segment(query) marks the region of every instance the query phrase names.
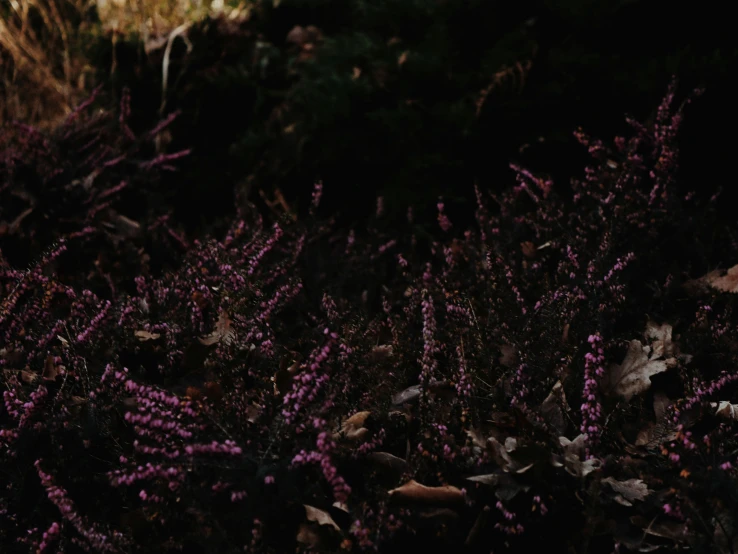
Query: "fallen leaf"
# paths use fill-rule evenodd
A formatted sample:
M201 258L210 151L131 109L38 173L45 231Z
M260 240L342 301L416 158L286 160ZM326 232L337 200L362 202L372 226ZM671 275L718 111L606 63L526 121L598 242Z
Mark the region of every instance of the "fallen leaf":
M408 58L409 54L409 51L405 51L403 52L402 52L398 59L398 67L402 67L406 62Z
M252 402L248 404L246 411L247 415L247 421L250 423L255 423L261 413L262 407Z
M395 471L398 473L403 473L407 471L409 467L407 461L403 459L386 452L373 452L367 455L367 459L379 465L386 467Z
M738 292L738 265L735 265L727 270L724 274L722 270L715 270L702 277L699 281L712 288L719 291L724 292L734 293Z
M534 244L529 241L520 243L522 254L527 258L531 259L536 258L537 250Z
M392 357L393 353L393 345L379 345L374 347L373 347L368 356L369 361L375 363Z
M393 405L398 405L406 403L416 399L420 397L422 393L422 387L419 385L414 385L397 394L393 396L392 401Z
M45 359L44 369L42 373L43 380L54 381L59 373L59 369L56 365L54 361L54 357L50 355Z
M228 345L232 344L236 336L235 330L231 326L232 322L227 313L224 311L221 312L217 321L213 332L209 335L198 339L200 343L206 346L209 346L221 341L225 344Z
M313 528L313 525L305 523L301 523L299 527L297 536L296 537L297 542L307 545L310 548L318 548L322 542L316 528Z
M632 340L629 345L628 351L622 364L611 364L604 384L607 391L620 395L628 401L635 395L645 392L651 385L650 377L665 371L669 368L665 360L656 359L659 357L651 354L651 348L642 344L637 340Z
M315 507L304 504L307 520L311 522L314 522L321 526L326 525L333 527L335 530L340 531L340 527L339 527L328 513Z
M632 501L642 501L652 492L641 479L629 479L625 481L619 481L610 477L602 479L602 483L607 483L617 494L614 501L626 506L632 506Z
M555 428L561 436L566 432L567 424L562 406L568 410L568 407L561 381L557 381L548 396L541 404L540 411L549 424Z
M711 407L717 408L715 414L716 415L727 419L734 420L734 421L738 420L738 404L732 404L727 401L721 401L718 403L711 403Z
M366 420L372 413L368 411L363 411L355 414L346 420L344 422L340 430L333 435L334 440L338 440L342 439L350 441L360 441L365 438L369 432L369 430L363 427Z
M157 333L151 333L147 331L143 330L137 330L134 334L140 341L144 342L150 340L154 340L159 339L161 335Z
M564 436L559 436L559 441L565 452L563 464L567 472L574 476L582 478L599 469L602 465L602 461L596 458L592 458L582 461L581 459L585 453L585 441L586 435L580 434L572 441ZM553 465L558 466L555 462Z
M517 363L518 357L517 349L512 345L502 344L499 348L502 354L499 359L500 364L506 367L513 367Z
M411 480L400 487L389 491L390 496L398 500L412 501L416 502L434 504L456 504L464 502L464 496L460 489L452 486L446 486L430 487L422 485L414 480Z
M21 380L29 384L33 384L38 381L39 375L30 371L24 370L20 371Z
M649 449L657 448L666 442L672 441L676 439L678 435L677 430L677 425L672 423L669 419L665 419L656 423L651 422L638 433L635 443L636 446L643 446Z

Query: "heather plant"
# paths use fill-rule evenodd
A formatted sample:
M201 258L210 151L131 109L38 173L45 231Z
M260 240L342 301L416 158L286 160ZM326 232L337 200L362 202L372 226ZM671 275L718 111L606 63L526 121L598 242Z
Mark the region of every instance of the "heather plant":
M0 129L0 248L8 261L19 267L26 267L60 239L67 238L74 264L57 268L71 278L87 280L87 286L115 297L123 279L149 270L151 255L155 258L155 268L173 260L166 252L187 248L185 239L179 236L165 209L173 191L166 192L160 183L161 172L175 170L175 161L189 154L187 150L171 153L156 150L155 145L158 137L178 114L171 114L148 131L135 134L128 123L131 110L129 92L124 89L119 109L107 112L98 98L101 91L98 87L88 99L72 111L64 122L50 133L15 121Z
M475 226L451 218L442 199L436 204L438 227L429 233L418 227L410 210L403 230L389 223L380 198L374 219L365 227L343 230L321 211L322 185L316 184L308 216L272 221L245 204L224 238L194 241L182 266L160 276L138 275L135 290L111 301L83 287L61 283L52 269L64 259L70 239L61 242L23 273L3 260L0 275L5 294L0 317L0 362L2 366L0 540L16 551L167 552L395 551L431 546L470 552L520 552L545 540L554 551L734 551L736 335L732 316L738 269L706 271L735 259L734 228L714 218L716 198L683 193L677 186L677 133L686 103L674 108L672 87L650 125L630 120L634 136L607 144L576 131L594 161L568 189L517 166L518 182L497 196L479 192Z

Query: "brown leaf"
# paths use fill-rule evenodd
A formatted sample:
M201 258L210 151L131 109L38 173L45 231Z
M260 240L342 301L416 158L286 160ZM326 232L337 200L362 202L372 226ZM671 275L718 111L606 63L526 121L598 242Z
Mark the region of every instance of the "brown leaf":
M664 518L659 521L653 520L650 521L642 516L632 516L630 519L631 523L641 528L647 534L677 541L685 541L691 536L686 526L681 523Z
M161 335L157 333L151 333L147 331L143 330L138 330L133 334L140 340L138 341L144 342L150 340L154 340L159 339Z
M250 423L255 423L261 413L262 408L258 405L252 402L253 403L248 404L246 412L247 412L247 421Z
M392 401L393 405L398 405L406 403L414 400L420 397L422 393L422 387L419 385L414 385L397 394L393 396Z
M44 368L42 375L43 379L50 381L54 381L59 373L59 369L56 365L54 361L54 356L48 355L45 361Z
M541 405L540 411L547 421L551 425L562 435L566 432L567 424L562 406L568 407L561 382L557 381L551 392Z
M124 236L131 238L135 238L140 236L142 231L141 226L139 223L121 214L116 214L113 219L113 220L118 231Z
M333 437L335 441L342 439L355 442L365 439L370 430L363 427L366 420L372 413L368 411L363 411L355 414L346 420L344 422L339 432L335 433Z
M723 270L715 270L702 277L699 281L712 288L719 291L724 292L734 293L738 292L738 264L727 270L724 274Z
M406 62L408 58L409 54L409 51L405 51L403 52L402 52L398 59L398 67L402 67Z
M315 507L304 504L307 520L311 522L314 522L321 526L326 525L333 527L335 530L340 531L340 528L328 513Z
M523 255L527 258L531 259L536 258L537 250L534 244L531 241L521 242L520 244Z
M25 370L21 370L20 373L21 380L29 384L32 384L38 381L39 377L38 374Z
M651 385L650 377L667 370L669 365L663 360L659 360L657 356L651 355L651 348L642 344L637 339L630 342L628 351L622 364L611 364L606 379L603 383L607 391L624 397L627 402L635 395L645 392Z
M281 396L290 391L292 388L294 380L294 376L299 373L300 365L299 356L297 361L292 361L292 365L289 365L291 357L284 357L280 362L280 368L271 379L274 384L274 394L277 396Z
M738 404L732 404L727 401L721 401L718 403L711 403L711 407L717 408L716 409L715 415L728 419L735 421L738 420Z
M634 444L637 446L643 446L649 449L658 448L661 444L677 439L677 426L667 419L664 419L656 423L652 422L648 423L638 434Z
M217 321L213 332L209 335L198 339L201 344L208 346L215 344L221 341L225 344L228 345L232 344L236 336L235 330L231 328L232 322L227 313L224 311L221 312Z
M499 348L502 354L499 359L500 364L506 367L512 367L516 364L518 359L518 355L517 348L512 345L503 344L499 346Z
M377 464L395 471L400 474L406 472L409 468L407 461L403 459L386 452L373 452L367 455L367 459Z
M297 25L290 30L286 37L286 42L299 46L301 46L307 39L307 34L305 29L301 26Z
M652 492L641 479L629 479L625 481L619 481L609 477L600 481L609 485L617 493L615 501L625 506L632 506L632 501L642 501Z
M593 458L583 461L581 459L585 453L585 434L580 434L572 441L563 436L559 436L559 441L565 452L564 457L564 464L566 471L572 475L582 478L599 469L602 464L601 459Z
M379 345L372 348L368 356L369 361L375 363L393 357L393 345Z
M464 496L460 489L452 486L446 486L430 487L422 485L414 480L411 480L400 487L389 491L389 495L394 499L415 502L433 504L456 504L464 502Z
M321 538L317 530L316 526L306 523L301 523L299 527L297 536L296 537L297 542L306 545L310 548L318 548L321 544Z

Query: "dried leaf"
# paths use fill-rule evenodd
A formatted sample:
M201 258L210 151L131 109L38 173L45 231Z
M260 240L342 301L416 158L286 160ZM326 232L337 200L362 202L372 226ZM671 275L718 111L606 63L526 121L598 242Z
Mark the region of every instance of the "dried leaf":
M732 404L727 401L721 401L718 403L711 403L711 407L717 407L715 415L728 419L736 421L738 418L738 404Z
M154 340L159 339L161 335L157 333L151 333L147 331L143 330L138 330L133 334L142 342L150 340Z
M368 411L363 411L355 414L346 420L344 422L339 432L334 434L334 440L338 440L342 439L357 442L365 439L369 432L369 430L363 427L366 420L372 413Z
M374 347L371 351L368 356L369 361L376 363L392 357L393 355L393 345L379 345Z
M305 523L301 523L299 527L297 536L296 537L297 542L306 545L310 548L318 548L321 544L321 538L316 529L313 525Z
M422 387L419 385L414 385L397 394L393 396L392 401L393 405L398 405L406 403L414 400L420 397L422 393Z
M480 448L486 448L486 440L483 435L481 430L477 429L471 429L465 431L470 438L471 438L474 445Z
M541 404L540 411L550 425L551 425L562 435L566 432L567 424L562 406L568 409L563 387L561 381L557 381L551 392Z
M54 356L48 355L45 361L44 368L42 375L43 379L50 381L54 381L59 373L59 368L55 365Z
M339 527L328 513L315 507L304 504L307 520L311 522L314 522L321 526L326 525L333 527L335 530L340 531L340 527Z
M503 344L499 346L502 355L500 356L499 360L500 364L506 367L513 367L517 363L518 357L518 353L516 348L512 345Z
M413 480L411 480L400 487L389 491L390 496L398 500L410 501L433 504L456 504L464 502L464 496L460 489L450 486L427 487Z
M280 368L271 379L274 384L274 393L277 397L283 395L291 390L293 385L295 375L299 372L300 366L300 361L293 361L292 365L287 366L288 362L284 357L280 364Z
M401 54L398 58L398 67L402 67L406 62L408 58L409 54L409 51L405 51L401 53Z
M252 402L248 405L246 410L247 416L247 421L250 423L255 423L261 413L262 407Z
M124 236L131 238L135 238L140 236L142 231L141 226L139 223L121 214L117 214L113 220L118 231Z
M332 506L346 513L350 513L348 507L345 503L338 501L337 501L332 504Z
M670 399L662 392L655 392L654 395L654 412L658 420L665 417L667 408L671 405Z
M563 436L559 436L559 442L563 447L565 452L564 459L564 466L567 472L575 476L582 478L599 469L602 465L602 461L596 458L591 458L584 461L581 460L585 453L585 434L580 434L572 441ZM554 463L555 467L558 464Z
M232 344L236 336L235 330L231 328L232 322L227 313L225 312L221 312L215 326L213 333L204 337L198 339L200 343L206 346L212 345L221 341L225 344L228 345Z
M635 515L630 518L631 523L643 529L646 534L669 539L676 541L684 541L688 539L691 534L686 526L679 522L663 518L659 522L655 519L650 521L642 516Z
M424 519L429 519L440 520L435 523L440 524L445 521L452 520L458 520L460 516L457 512L451 509L447 508L438 508L434 509L420 512L420 517Z
M529 241L520 243L522 254L527 258L531 259L536 258L537 250L534 244Z
M496 486L500 480L501 474L487 474L469 477L468 476L467 480L479 483L490 486Z
M625 481L619 481L610 477L602 479L602 483L609 484L617 494L614 501L626 506L632 506L632 501L642 501L652 492L641 479L629 479Z
M635 443L636 446L643 446L650 450L658 447L662 444L677 439L677 425L665 418L661 421L655 423L651 422L638 433Z
M715 270L702 277L699 281L712 288L719 291L724 292L734 293L738 292L738 264L728 269L726 273L721 270Z
M373 452L368 454L367 459L377 464L391 469L399 473L403 473L407 471L409 467L407 461L403 459L386 452Z
M21 380L29 384L32 384L38 381L39 375L30 371L24 370L20 371Z
M669 367L664 360L655 359L659 356L651 355L651 348L642 344L637 339L630 342L628 351L622 364L611 364L605 385L608 391L623 396L627 402L635 395L645 392L651 385L650 376L666 371Z
M674 344L672 341L672 326L668 324L664 324L660 326L656 325L653 321L648 321L644 335L645 339L655 339L652 344L653 352L653 356L668 358L673 356Z

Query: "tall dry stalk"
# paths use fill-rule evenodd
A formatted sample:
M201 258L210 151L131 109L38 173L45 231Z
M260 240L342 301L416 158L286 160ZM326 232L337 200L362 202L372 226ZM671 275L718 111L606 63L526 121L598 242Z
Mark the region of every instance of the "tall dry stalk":
M84 14L91 0L9 0L0 11L0 122L17 119L44 127L53 127L68 114L71 109L85 94L85 76L90 70L81 54L81 38L87 27L84 21Z

